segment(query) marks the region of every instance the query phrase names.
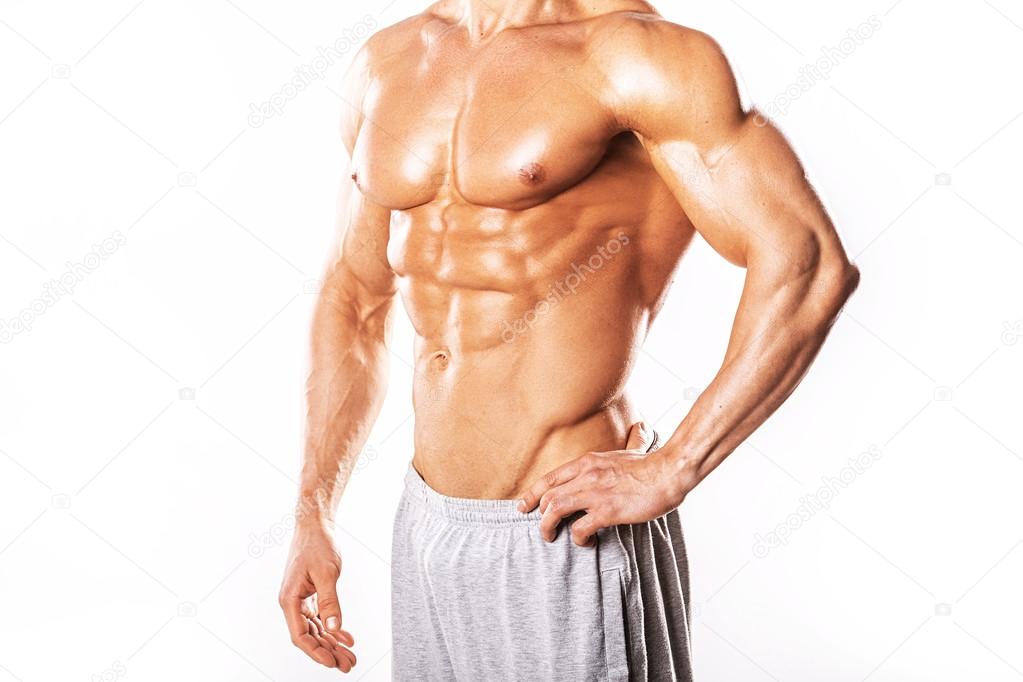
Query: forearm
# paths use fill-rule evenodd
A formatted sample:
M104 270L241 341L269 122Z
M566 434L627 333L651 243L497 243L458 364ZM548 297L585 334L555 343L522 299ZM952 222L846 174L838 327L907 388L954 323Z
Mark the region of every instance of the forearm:
M311 369L307 384L307 422L297 515L300 523L332 523L337 504L378 414L385 395L388 374L386 331L391 302L389 298L359 296L358 287L335 277L328 280L319 299L313 322Z
M710 473L780 406L801 380L821 347L841 307L855 288L858 278L857 270L840 256L830 262L819 262L813 267L786 278L758 273L754 267L750 267L722 367L663 448L671 475L683 496Z

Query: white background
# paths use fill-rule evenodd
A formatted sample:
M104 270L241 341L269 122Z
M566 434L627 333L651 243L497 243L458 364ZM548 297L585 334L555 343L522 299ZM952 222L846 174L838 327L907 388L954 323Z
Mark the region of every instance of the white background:
M334 194L343 169L336 129L342 103L334 92L350 52L261 126L249 125L250 106L270 99L323 47L362 22L382 27L421 9L417 3L238 0L131 0L88 3L2 0L0 12L0 320L8 323L28 309L32 329L4 336L0 353L0 680L312 680L336 678L291 647L276 603L299 461L305 352L313 290L331 240ZM728 51L752 102L767 105L829 47L874 14L882 27L776 118L805 159L864 278L808 378L786 405L687 500L683 508L693 575L695 662L699 680L1015 680L1023 676L1020 575L1023 570L1023 432L1019 426L1023 359L1023 213L1021 209L1023 10L1011 1L707 2L661 7L667 17L712 33ZM401 315L394 345L391 393L341 510L342 603L360 658L352 679L389 680L389 530L411 442L409 326ZM699 242L690 253L629 387L645 414L663 432L672 430L719 363L743 276ZM787 541L760 558L754 547L856 456L876 446L876 462L840 485L828 506L793 522ZM65 295L40 304L46 282L67 276L99 243L120 233L124 240Z

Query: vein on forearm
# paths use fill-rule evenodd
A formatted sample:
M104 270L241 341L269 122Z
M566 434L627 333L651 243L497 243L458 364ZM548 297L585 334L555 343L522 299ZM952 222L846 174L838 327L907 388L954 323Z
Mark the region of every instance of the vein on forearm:
M677 432L695 480L701 480L776 410L797 386L820 349L844 299L844 292L828 289L838 285L828 281L819 259L815 258L781 277L751 268L735 319L733 330L721 369L682 422Z
M329 516L344 488L383 401L387 375L386 354L386 331L390 300L386 298L360 295L358 283L346 287L331 283L321 297L314 319L312 365L306 390L308 408L305 463L302 478L302 494L304 498L318 497L319 511Z

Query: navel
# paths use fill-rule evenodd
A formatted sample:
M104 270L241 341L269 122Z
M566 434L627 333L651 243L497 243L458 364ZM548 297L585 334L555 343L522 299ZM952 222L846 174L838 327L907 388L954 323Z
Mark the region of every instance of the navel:
M444 370L448 367L450 359L450 354L445 350L440 350L433 353L431 357L431 363L433 367L439 370Z
M547 175L546 170L540 163L532 162L522 167L518 172L519 179L523 184L531 186L539 185L545 181Z

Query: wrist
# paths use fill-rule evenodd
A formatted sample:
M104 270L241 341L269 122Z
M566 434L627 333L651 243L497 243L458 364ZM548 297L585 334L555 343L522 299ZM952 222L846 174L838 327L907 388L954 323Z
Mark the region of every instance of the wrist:
M295 519L295 533L300 535L313 534L332 534L334 526L334 521L332 517L328 517L316 514L305 514L307 515L296 514Z
M320 488L313 492L300 494L294 514L296 531L315 530L329 531L333 528L335 520L334 505L331 499Z
M699 481L699 460L691 452L668 443L656 452L662 456L662 474L661 478L666 488L667 495L679 505Z

